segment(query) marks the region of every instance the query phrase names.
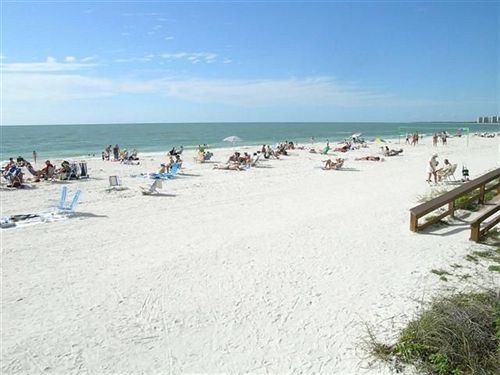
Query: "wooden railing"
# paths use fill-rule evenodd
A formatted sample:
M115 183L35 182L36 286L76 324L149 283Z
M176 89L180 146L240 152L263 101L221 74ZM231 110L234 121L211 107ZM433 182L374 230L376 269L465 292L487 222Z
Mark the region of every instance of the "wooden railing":
M459 187L429 201L414 207L410 209L410 230L416 232L448 216L454 216L454 211L466 206L473 201L477 200L479 204L484 204L485 194L490 191L496 190L496 195L500 194L500 167L487 173L480 177L465 183ZM442 213L432 217L424 223L419 225L418 220L424 216L429 214L438 209L442 208L443 206L447 206L446 211ZM467 194L476 191L470 198L458 204L456 201Z
M470 240L477 242L479 242L481 238L486 232L497 224L500 220L500 215L495 218L489 222L481 229L481 223L491 216L500 211L500 202L496 202L495 205L473 221L471 224L471 231Z

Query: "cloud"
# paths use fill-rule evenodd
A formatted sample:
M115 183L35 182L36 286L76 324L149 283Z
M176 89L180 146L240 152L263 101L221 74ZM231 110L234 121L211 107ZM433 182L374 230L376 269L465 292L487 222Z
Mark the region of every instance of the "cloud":
M281 105L346 106L393 104L398 103L398 99L387 95L370 92L348 84L340 84L330 77L320 77L256 80L196 79L165 78L149 80L133 80L93 78L75 74L58 75L50 74L4 74L3 88L5 101L69 101L77 99L106 97L127 94L144 95L142 94L156 95L196 103L207 103L249 107L264 107Z
M59 101L64 102L79 99L104 97L115 95L114 83L110 80L99 78L91 78L79 75L40 74L36 73L32 74L3 74L3 81L4 101Z
M140 62L150 62L154 57L154 55L153 54L149 54L143 57L138 57L124 58L120 58L113 60L114 62L121 63Z
M85 62L94 61L98 58L97 57L95 54L94 56L90 56L82 58L81 61L82 62L87 63Z
M228 58L224 58L222 62L225 64L229 64L232 63L232 60Z
M193 53L189 52L180 52L176 53L164 53L160 55L163 59L168 60L179 60L184 59L194 64L201 62L210 63L217 61L218 55L214 53L202 52Z
M174 40L174 36L167 36L163 39L168 40Z
M76 60L77 59L71 56L67 56L64 63L59 63L54 57L48 56L45 62L25 63L14 63L2 64L3 72L14 72L18 73L27 72L55 72L74 71L92 68L97 64L81 63L75 63Z

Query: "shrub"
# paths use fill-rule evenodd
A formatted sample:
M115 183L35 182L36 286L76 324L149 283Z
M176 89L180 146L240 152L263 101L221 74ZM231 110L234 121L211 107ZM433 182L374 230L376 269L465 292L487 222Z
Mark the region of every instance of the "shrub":
M443 375L491 374L500 373L500 296L494 292L466 294L461 293L448 297L443 297L436 299L412 321L405 327L395 345L380 344L374 340L372 335L370 345L372 355L380 359L393 363L397 366L404 364L412 364L422 372Z

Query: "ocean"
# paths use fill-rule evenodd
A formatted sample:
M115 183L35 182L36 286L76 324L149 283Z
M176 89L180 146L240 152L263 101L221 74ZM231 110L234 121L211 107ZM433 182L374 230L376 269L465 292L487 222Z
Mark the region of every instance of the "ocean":
M366 140L377 138L396 138L409 132L417 131L425 135L444 130L451 134L456 134L459 129L469 128L471 134L475 132L499 132L500 124L452 123L437 122L433 123L352 123L217 123L113 124L61 125L0 126L1 145L0 152L0 160L21 156L30 159L33 150L37 151L39 159L96 156L100 156L103 149L108 145L118 144L130 150L135 148L140 152L165 152L174 147L195 148L199 144L206 143L213 147L228 147L232 144L221 141L226 137L235 135L242 139L237 145L249 145L272 144L286 140L302 143L311 143L311 136L318 142L342 140L349 137L354 133L361 133Z

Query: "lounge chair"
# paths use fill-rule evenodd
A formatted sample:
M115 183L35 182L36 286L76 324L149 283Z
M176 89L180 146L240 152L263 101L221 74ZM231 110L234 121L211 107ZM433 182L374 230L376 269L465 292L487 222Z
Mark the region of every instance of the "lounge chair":
M455 172L457 168L457 164L452 164L450 168L443 173L439 175L440 182L441 181L442 181L446 183L456 182L457 181L454 175Z
M74 212L75 209L79 202L80 197L81 195L81 191L77 190L69 206L66 206L66 201L68 190L67 186L63 186L59 203L57 206L58 211L61 212L70 213Z
M178 163L173 163L170 169L170 172L166 173L154 173L150 174L150 178L155 179L171 179L175 177L181 168L182 164Z
M80 174L79 178L84 179L89 178L87 164L86 162L80 162L79 164Z
M255 159L252 160L250 164L251 167L256 167L258 162L259 162L259 160L261 156L261 154L257 154L257 157L256 155Z
M127 188L123 186L119 177L117 176L109 176L109 187L106 189L109 191L114 190L118 191L122 190L126 190Z
M144 195L148 195L159 194L158 188L159 189L163 188L162 187L162 184L161 179L156 179L152 184L151 186L147 188L141 187L143 196Z

